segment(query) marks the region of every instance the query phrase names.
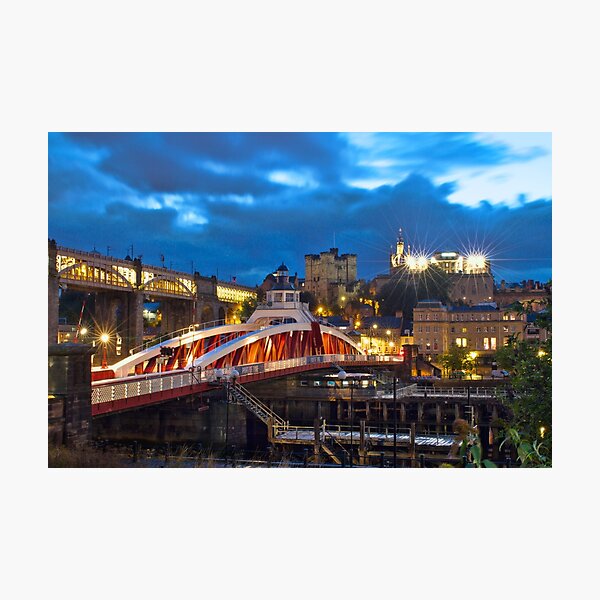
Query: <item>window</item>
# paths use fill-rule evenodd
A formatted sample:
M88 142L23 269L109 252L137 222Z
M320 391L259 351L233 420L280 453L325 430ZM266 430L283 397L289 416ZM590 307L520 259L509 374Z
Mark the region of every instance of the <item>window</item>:
M425 332L428 333L430 332L430 327L428 326L425 327Z
M453 326L450 327L450 332L453 333L455 333L455 327Z
M476 327L476 332L479 333L481 332L481 327Z
M508 333L509 329L508 326L504 325L506 326L503 326L503 331L504 333Z
M483 340L483 349L485 350L489 350L490 348L489 342L489 338L488 337L484 337Z
M300 386L303 387L308 387L308 381L306 380L301 380L300 382Z
M467 329L466 327L462 327L461 330L462 333L467 333Z
M467 347L467 339L463 337L464 338L459 338L461 337L457 338L456 339L456 345L459 347Z
M426 344L426 349L427 351L431 350L431 345L428 341Z
M490 340L490 349L492 350L496 350L497 348L497 338L495 337L491 337Z

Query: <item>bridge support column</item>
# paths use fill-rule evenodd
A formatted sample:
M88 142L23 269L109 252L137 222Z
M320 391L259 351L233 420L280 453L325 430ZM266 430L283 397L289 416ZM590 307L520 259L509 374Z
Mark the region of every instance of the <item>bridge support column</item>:
M57 445L78 446L85 444L91 439L92 416L91 411L91 356L95 350L88 344L65 343L48 345L48 404L49 416L48 427L49 443Z
M59 298L59 280L56 265L56 258L57 252L55 240L50 240L48 244L48 344L56 344L58 340Z
M125 324L125 333L127 334L123 336L123 345L122 354L126 356L130 350L142 344L143 340L143 319L144 297L143 291L136 290L128 295L127 312L127 318Z
M359 464L362 465L366 464L367 460L366 437L366 420L360 420L360 425L359 448Z
M320 426L320 422L319 418L315 418L313 423L314 437L314 446L313 450L314 456L314 460L315 464L320 464L320 453L321 449L320 434L321 433Z
M161 300L161 334L169 333L189 326L194 322L193 307L193 300Z
M442 421L442 407L440 403L436 403L436 423L438 426L441 425Z
M110 339L106 347L109 364L117 361L128 355L128 350L142 343L143 337L143 292L97 292L95 299L95 319L101 331L109 333ZM102 357L102 351L97 351L94 360L95 364L99 365Z
M455 420L460 418L461 417L460 404L456 402L454 406Z
M401 423L405 423L406 421L406 404L404 403L400 403L400 421Z
M418 402L417 405L417 411L418 415L417 418L417 422L421 423L423 422L424 404L423 402Z

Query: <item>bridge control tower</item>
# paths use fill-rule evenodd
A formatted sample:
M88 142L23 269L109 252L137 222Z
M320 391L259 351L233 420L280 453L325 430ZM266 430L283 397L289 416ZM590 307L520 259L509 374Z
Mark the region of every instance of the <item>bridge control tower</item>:
M249 318L247 324L270 325L292 323L298 323L317 322L316 318L310 313L308 304L300 302L300 290L295 289L289 278L289 271L286 265L282 263L274 274L277 282L266 294L266 303L258 305L255 311Z

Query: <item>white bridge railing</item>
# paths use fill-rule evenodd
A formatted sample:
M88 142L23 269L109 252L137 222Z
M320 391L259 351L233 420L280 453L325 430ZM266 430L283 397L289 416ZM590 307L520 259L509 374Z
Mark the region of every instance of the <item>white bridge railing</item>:
M153 374L132 376L124 378L100 381L92 384L92 404L96 404L135 397L160 392L207 382L215 382L220 378L231 379L231 374L234 369L242 376L279 371L297 367L324 363L371 362L375 363L392 361L395 357L374 355L319 355L230 367L221 369L179 370Z

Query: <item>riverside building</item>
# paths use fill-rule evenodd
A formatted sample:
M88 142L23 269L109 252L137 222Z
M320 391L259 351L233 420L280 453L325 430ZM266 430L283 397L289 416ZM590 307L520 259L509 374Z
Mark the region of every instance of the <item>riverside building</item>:
M418 303L413 312L413 329L414 341L425 360L435 362L439 355L447 353L452 344L477 354L478 365L484 372L491 369L492 360L496 350L508 344L510 336L519 335L522 340L527 324L527 315L520 315L515 311L507 311L500 309L493 303L470 306L447 306L436 300L426 300Z

